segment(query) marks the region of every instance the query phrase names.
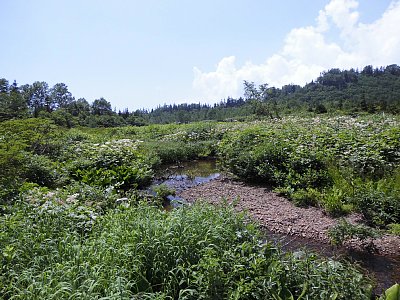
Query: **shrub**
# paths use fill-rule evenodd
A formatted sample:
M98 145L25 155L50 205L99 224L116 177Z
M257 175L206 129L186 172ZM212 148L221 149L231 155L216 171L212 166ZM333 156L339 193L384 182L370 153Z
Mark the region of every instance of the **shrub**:
M322 199L322 203L326 211L333 216L338 216L342 215L346 212L344 204L345 196L342 190L341 189L334 186L333 188L325 192Z
M161 204L167 203L168 199L167 197L171 195L174 196L175 196L176 192L173 188L170 187L165 184L159 184L161 185L153 186L152 189L156 194L156 200Z
M297 190L288 195L290 198L296 205L301 206L314 206L318 205L321 201L322 197L322 193L317 190L312 188L306 188L308 189L303 189Z
M24 174L25 180L29 182L36 183L42 186L51 187L56 187L57 183L61 176L58 173L56 169L56 164L47 157L43 155L38 155L32 154L34 155L28 155L26 168Z
M76 155L80 156L79 160L75 158L68 162L67 167L71 173L72 177L85 183L91 185L105 187L115 187L116 189L125 191L134 188L147 186L151 181L153 174L151 167L142 153L138 150L139 142L126 139L122 140L118 140L101 144L93 144L81 143L76 146Z
M144 145L144 151L151 157L155 157L159 159L159 164L166 164L179 162L193 160L195 159L208 157L214 155L214 141L190 141L186 142L180 141L158 141L156 142L146 142Z
M392 234L400 236L400 224L396 224L398 223L394 224L390 224L388 225L389 231Z
M380 234L376 230L364 225L356 225L349 223L345 220L341 219L339 223L333 227L327 232L333 245L342 245L346 241L351 239L356 238L362 241L366 240L368 238L375 238Z
M389 193L380 190L375 189L371 186L364 189L357 191L351 200L355 207L362 213L364 217L370 225L383 228L387 225L393 223L400 223L400 199L399 194Z
M219 153L222 166L235 175L244 180L262 182L277 187L291 187L295 189L316 188L325 186L330 183L330 180L325 163L326 155L320 152L308 149L306 146L307 141L303 144L291 139L298 134L295 129L269 130L256 127L241 131L243 132L228 135L219 145Z

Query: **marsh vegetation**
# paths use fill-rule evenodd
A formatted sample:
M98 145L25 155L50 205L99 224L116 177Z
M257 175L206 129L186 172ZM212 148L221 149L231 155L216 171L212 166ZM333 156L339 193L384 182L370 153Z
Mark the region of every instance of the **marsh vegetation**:
M201 158L216 157L221 168L245 182L257 182L270 186L298 205L312 205L322 207L329 215L342 216L353 211L361 213L367 226L381 232L393 232L399 222L399 188L400 129L398 117L373 115L364 117L299 118L295 117L264 121L223 123L209 122L113 128L82 128L66 129L44 119L11 120L0 123L1 197L1 297L5 299L47 299L56 298L89 299L103 298L112 299L148 298L169 299L286 299L304 297L313 299L370 299L373 283L351 264L298 252L284 254L270 242L260 243L260 229L244 214L235 212L230 205L211 206L205 203L182 207L168 212L160 209L160 204L139 191L151 184L157 169L168 163L179 163Z

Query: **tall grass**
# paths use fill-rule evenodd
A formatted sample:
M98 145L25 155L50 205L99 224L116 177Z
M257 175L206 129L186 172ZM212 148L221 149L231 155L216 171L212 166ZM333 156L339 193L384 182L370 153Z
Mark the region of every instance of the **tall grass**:
M76 217L71 212L23 205L1 217L0 251L1 255L0 298L7 299L289 299L303 297L310 299L368 299L371 291L368 281L357 271L347 264L321 259L305 254L283 254L270 243L260 243L260 233L255 225L248 220L245 215L235 213L232 207L217 207L201 204L174 210L169 213L145 204L134 207L121 206L98 218L89 233L85 235L71 223Z

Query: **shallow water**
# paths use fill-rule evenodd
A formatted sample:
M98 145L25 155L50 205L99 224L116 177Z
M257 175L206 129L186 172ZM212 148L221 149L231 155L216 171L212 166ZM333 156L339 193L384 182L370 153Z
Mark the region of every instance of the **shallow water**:
M153 181L153 185L157 185L164 184L174 189L177 193L194 186L205 183L218 178L220 174L217 169L216 160L198 160L167 166L158 171L157 179ZM182 197L170 195L168 197L169 203L165 207L168 211L174 207L187 203Z
M157 180L154 180L153 184L165 184L179 192L194 186L205 183L218 178L220 174L217 169L215 160L195 160L197 161L186 162L175 165L166 166L160 170L156 176Z
M187 162L161 167L156 176L160 180L168 180L175 179L179 181L185 180L194 184L198 184L209 181L218 177L219 175L216 164L216 160L210 159L208 160L198 160ZM172 185L175 182L171 182Z

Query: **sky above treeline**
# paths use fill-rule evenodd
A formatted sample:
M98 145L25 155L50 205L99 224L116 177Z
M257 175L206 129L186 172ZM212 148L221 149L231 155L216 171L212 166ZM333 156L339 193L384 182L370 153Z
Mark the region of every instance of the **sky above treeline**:
M277 87L292 83L303 85L318 77L320 72L333 68L361 68L366 65L381 66L400 63L400 1L380 0L280 0L204 0L200 1L182 0L106 0L0 0L0 24L2 31L0 42L0 78L5 78L11 82L15 79L19 85L45 80L50 86L60 82L67 84L75 98L85 98L90 102L101 97L107 98L117 110L126 108L130 110L155 108L159 105L177 103L215 103L228 97L239 97L243 95L243 80L265 83Z

